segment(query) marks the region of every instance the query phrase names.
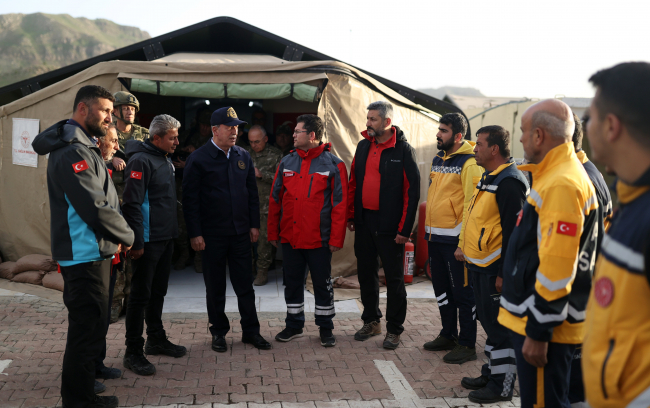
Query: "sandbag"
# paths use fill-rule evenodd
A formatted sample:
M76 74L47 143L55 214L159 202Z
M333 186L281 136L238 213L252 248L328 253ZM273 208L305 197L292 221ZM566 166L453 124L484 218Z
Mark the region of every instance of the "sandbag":
M334 288L351 289L360 289L360 287L358 279L358 275L355 275L347 277L339 277L334 280L333 285Z
M0 263L0 278L9 279L9 280L13 278L15 276L16 262L3 262L5 263Z
M63 278L61 274L57 272L49 272L43 277L42 281L42 285L47 288L58 290L63 292L64 288L64 283Z
M35 285L42 285L43 278L47 272L43 271L26 271L15 275L12 280L12 282L28 283Z
M27 255L19 259L16 263L15 275L16 274L27 271L57 271L57 263L50 256L34 254L31 255Z

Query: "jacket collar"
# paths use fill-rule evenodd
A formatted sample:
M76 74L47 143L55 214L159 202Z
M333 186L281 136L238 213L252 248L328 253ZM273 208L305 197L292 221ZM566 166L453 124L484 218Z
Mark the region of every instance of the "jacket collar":
M476 142L465 140L458 150L452 154L448 155L443 151L439 151L438 156L444 160L448 160L453 157L457 155L470 155L474 156L475 155L473 150Z
M525 164L518 166L519 170L531 172L532 175L538 177L550 169L554 168L557 164L570 160L577 160L574 146L572 142L567 142L555 147L551 149L540 163L536 164Z
M325 143L325 144L321 142L319 146L305 151L301 149L296 149L297 154L303 159L312 159L318 156L325 151L330 151L331 145L330 143Z
M68 128L68 131L64 132L61 138L64 142L71 143L77 142L85 145L91 148L96 148L97 146L91 141L90 136L87 132L80 124L70 118L69 120L65 123L73 128Z
M631 185L627 184L620 180L617 182L616 187L617 193L619 200L622 204L626 204L633 201L646 192L650 189L650 167L638 180Z
M397 135L399 128L395 127L397 126L392 126L391 128L392 132L392 136L386 141L382 143L376 145L385 145L386 148L391 148L395 147L397 139ZM361 132L362 136L368 140L374 143L376 143L375 137L371 136L369 136L367 130Z
M515 164L514 160L511 158L509 158L507 162L501 165L496 169L492 172L487 175L491 176L495 176L497 175L507 168Z
M577 150L576 155L582 164L589 162L589 160L585 152L582 149L578 151Z
M221 150L215 146L216 145L209 140L204 146L207 146L209 152L211 156L212 157L216 159L218 155ZM237 150L238 146L235 145L231 147L229 152L231 156L234 154L240 155L240 153L238 149Z

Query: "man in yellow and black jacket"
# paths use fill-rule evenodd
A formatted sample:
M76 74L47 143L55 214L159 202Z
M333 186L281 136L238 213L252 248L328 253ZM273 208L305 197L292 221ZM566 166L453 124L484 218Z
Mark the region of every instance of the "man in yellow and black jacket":
M576 156L571 139L574 123L570 108L561 100L551 99L534 104L522 116L522 141L526 158L530 164L519 166L520 170L531 171L532 187L511 236L504 264L504 279L499 322L511 330L519 380L522 407L570 407L568 396L570 368L576 345L582 343L586 304L590 289L602 213L599 209L593 185Z
M588 304L582 360L587 401L591 407L650 407L650 275L648 264L650 249L650 133L650 95L646 92L650 87L650 64L638 62L621 64L598 72L589 79L598 88L590 106L587 132L594 160L605 165L616 173L619 179L616 190L620 205L604 238L596 267L593 288Z
M489 364L484 364L478 378L464 377L461 382L462 387L474 390L469 393L468 398L473 402L485 404L511 400L516 378L516 368L513 348L510 339L510 331L497 322L503 277L503 259L501 255L505 253L520 210L524 204L529 186L527 180L510 156L510 133L501 126L487 126L478 130L474 151L477 164L486 170L476 188L470 203L463 228L464 232L464 244L462 248L471 276L476 304L477 315L487 335L485 352L489 359Z
M431 171L426 210L425 238L428 242L428 250L433 286L440 310L442 329L437 338L424 344L424 348L431 351L452 350L443 357L443 362L457 364L477 359L475 348L476 338L476 312L474 296L464 264L462 227L468 205L483 172L482 168L476 164L473 151L474 143L463 139L468 127L465 117L457 113L449 113L440 118L437 147L440 151L433 160ZM460 324L460 336L458 330Z

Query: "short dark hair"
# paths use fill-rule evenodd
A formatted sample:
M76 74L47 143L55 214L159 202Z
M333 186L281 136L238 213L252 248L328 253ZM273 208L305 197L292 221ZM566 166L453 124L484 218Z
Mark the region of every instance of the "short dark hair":
M582 149L582 141L584 136L583 131L583 126L581 121L579 117L573 112L573 116L575 124L574 132L572 138L575 150L577 152Z
M80 88L77 93L74 101L73 112L75 112L79 103L82 102L89 106L95 103L97 99L102 98L110 100L112 102L116 101L115 100L114 96L106 89L100 86L94 85L88 85Z
M504 158L508 159L510 156L510 135L508 131L504 128L498 125L491 125L480 128L476 133L477 137L480 134L488 134L487 139L488 147L496 145L500 148L499 149L500 155Z
M305 114L300 116L296 119L296 123L303 123L305 129L309 133L314 132L315 134L316 140L321 141L324 133L324 125L322 119L316 115L310 114Z
M630 62L619 64L613 67L598 71L588 79L599 90L595 101L595 105L601 117L611 113L618 117L633 138L645 146L650 139L650 119L648 115L650 111L650 94L648 90L650 86L650 64L645 62Z
M454 136L459 133L461 133L463 139L466 136L468 125L466 118L462 114L454 112L455 113L448 113L442 116L439 122L443 124L451 127Z

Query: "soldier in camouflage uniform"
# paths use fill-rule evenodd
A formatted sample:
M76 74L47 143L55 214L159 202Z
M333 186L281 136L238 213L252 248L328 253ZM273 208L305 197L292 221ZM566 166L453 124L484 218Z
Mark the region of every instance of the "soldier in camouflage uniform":
M257 275L253 285L260 286L265 285L268 281L268 270L272 263L273 259L273 246L267 241L267 222L269 203L269 198L276 170L282 158L282 152L278 149L268 144L268 138L263 127L256 125L250 128L248 135L250 146L246 149L250 154L254 164L260 204L260 233L257 245L257 261L256 259Z
M275 134L276 141L274 146L279 149L282 153L283 157L287 155L294 149L293 138L293 127L295 127L292 122L287 121L278 127Z
M113 122L117 132L119 148L111 162L113 168L112 177L121 204L125 185L124 178L124 171L126 164L125 145L127 140L133 139L143 141L149 138L149 133L148 129L134 124L135 116L139 110L139 103L136 97L130 93L122 91L114 93L115 100L113 114L114 121ZM118 270L111 309L111 322L117 321L120 314L127 303L128 296L130 292L130 285L133 272L130 258L125 257L122 270Z
M196 125L184 136L179 153L173 161L176 171L176 184L178 205L177 208L177 218L178 222L179 236L175 241L175 247L179 252L179 256L174 265L174 270L180 270L184 269L190 255L189 250L189 238L187 234L187 229L182 208L182 183L183 171L187 157L197 149L201 147L212 138L212 134L210 120L212 114L212 110L203 110L199 114L196 120ZM194 268L197 273L202 273L202 257L200 253L195 253L194 262Z

